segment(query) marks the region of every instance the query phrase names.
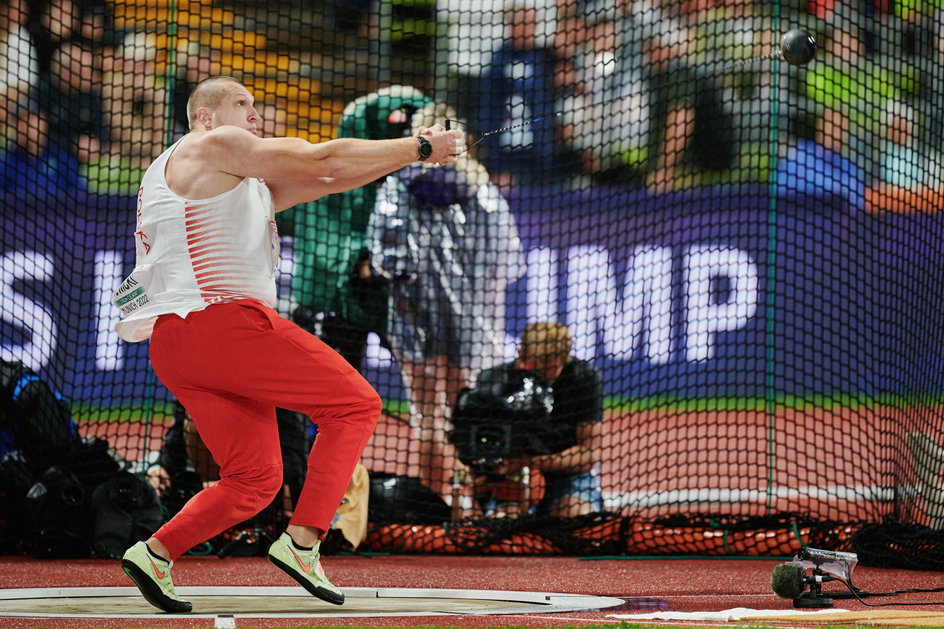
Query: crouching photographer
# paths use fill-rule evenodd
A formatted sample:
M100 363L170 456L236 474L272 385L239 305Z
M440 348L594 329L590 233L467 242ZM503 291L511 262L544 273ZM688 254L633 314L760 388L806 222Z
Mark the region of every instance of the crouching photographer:
M598 371L589 363L571 356L572 340L567 326L555 323L539 322L530 324L524 330L517 360L480 372L474 389L466 389L459 395L452 417L454 428L451 438L463 462L470 466L476 476L476 495L486 515L515 517L529 511L532 485L537 488L536 478L544 479L543 497L529 512L536 515L571 517L602 511L603 506L599 478L602 435L602 383Z

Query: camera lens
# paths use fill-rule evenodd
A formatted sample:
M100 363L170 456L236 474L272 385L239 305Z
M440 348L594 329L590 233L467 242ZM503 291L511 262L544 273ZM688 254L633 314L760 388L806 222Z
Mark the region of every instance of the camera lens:
M508 429L503 426L493 425L491 426L478 426L473 436L473 442L475 446L476 454L476 458L481 458L502 457L507 455L509 450Z
M68 484L61 488L60 498L63 503L71 506L80 504L84 498L84 490L80 485L74 484Z
M125 474L115 477L112 487L112 498L115 503L122 506L137 506L141 501L143 496L139 484L133 476Z

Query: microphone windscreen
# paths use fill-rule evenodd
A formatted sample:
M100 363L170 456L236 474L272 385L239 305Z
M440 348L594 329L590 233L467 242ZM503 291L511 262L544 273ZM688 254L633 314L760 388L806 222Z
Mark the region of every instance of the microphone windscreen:
M776 595L782 598L793 600L799 598L803 592L804 588L803 578L805 570L800 562L788 562L775 567L771 576L771 588Z

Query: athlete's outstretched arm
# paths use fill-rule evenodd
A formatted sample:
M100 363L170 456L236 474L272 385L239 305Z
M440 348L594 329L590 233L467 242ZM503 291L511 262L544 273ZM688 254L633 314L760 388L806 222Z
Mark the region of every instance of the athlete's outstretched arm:
M419 159L419 141L414 137L380 140L342 138L316 144L297 138L260 138L237 127L221 127L206 134L201 140L201 160L222 172L240 177L251 177L264 179L272 192L277 211L331 193L360 187ZM433 163L453 163L463 138L462 131L446 131L438 126L420 131L433 150L426 161Z

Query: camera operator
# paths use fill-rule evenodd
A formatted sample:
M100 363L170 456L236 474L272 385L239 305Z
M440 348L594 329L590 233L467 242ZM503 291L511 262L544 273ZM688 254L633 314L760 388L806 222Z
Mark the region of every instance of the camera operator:
M530 493L522 471L539 472L546 482L544 496L533 512L538 515L570 517L602 511L603 504L599 478L602 435L602 382L598 372L589 362L577 359L571 355L572 339L567 326L550 322L538 322L527 325L523 333L517 360L482 372L477 378L476 389L494 388L518 369L539 373L551 386L553 393L553 406L549 418L549 430L542 430L545 454L520 455L501 462L490 471L506 477L496 483L494 474L487 475L484 485L480 482L476 489L476 495L484 495L483 505L487 515L519 515L520 508L517 500L509 500L508 482L517 483L518 496Z

